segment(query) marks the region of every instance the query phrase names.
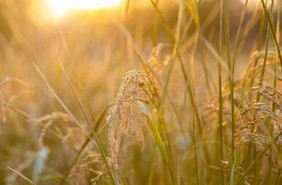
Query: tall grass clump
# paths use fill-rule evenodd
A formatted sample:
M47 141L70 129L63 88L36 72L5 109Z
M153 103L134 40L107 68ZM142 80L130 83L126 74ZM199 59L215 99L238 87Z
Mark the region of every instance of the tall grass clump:
M281 21L282 3L278 0L191 0L165 1L151 0L147 2L128 1L110 10L84 11L73 11L63 17L44 22L45 17L39 18L37 1L32 2L21 0L24 4L23 8L13 1L0 1L0 179L0 184L80 184L127 185L131 184L168 185L196 184L210 185L215 184L230 185L279 185L282 181L281 169L282 165L281 153L282 141L282 98Z
M157 103L158 96L154 82L146 73L138 72L133 70L128 72L124 78L121 86L118 92L117 96L113 105L109 110L109 114L107 118L107 122L109 125L109 134L110 152L111 162L115 168L118 168L117 159L117 152L118 152L122 136L128 134L129 131L132 130L132 126L135 121L138 125L136 131L138 131L140 139L142 140L142 121L138 121L134 120L135 114L139 111L135 111L136 107L142 105L147 114L149 114L143 103L147 104L152 103Z

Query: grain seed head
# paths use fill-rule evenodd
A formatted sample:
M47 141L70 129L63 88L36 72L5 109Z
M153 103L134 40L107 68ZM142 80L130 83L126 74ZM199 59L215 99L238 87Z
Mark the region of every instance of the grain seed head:
M109 132L110 154L110 164L117 168L117 155L119 148L122 136L128 134L134 121L135 114L135 110L137 101L149 104L149 102L156 103L158 95L155 86L155 84L151 77L144 73L133 70L127 72L124 78L121 86L116 97L114 104L109 110L109 114L107 118L107 122L109 126Z

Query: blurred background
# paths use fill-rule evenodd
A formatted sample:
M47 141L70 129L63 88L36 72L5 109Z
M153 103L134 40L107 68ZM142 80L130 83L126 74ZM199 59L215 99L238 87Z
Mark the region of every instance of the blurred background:
M62 122L66 122L72 128L73 124L63 119L54 120L52 131L61 130L62 134L56 137L50 132L44 133L44 140L42 133L46 125L34 124L33 120L46 115L52 116L52 112L64 112L35 69L32 63L36 64L46 77L56 93L79 120L84 120L83 113L78 107L77 102L62 70L61 63L69 75L72 82L79 82L82 86L88 103L92 110L92 114L95 118L109 103L113 102L125 73L131 69L143 70L142 65L132 46L132 40L147 61L156 56L160 62L159 73L161 77L166 76L173 49L173 45L162 23L149 0L127 1L111 1L107 4L97 5L99 1L87 5L70 3L62 4L67 1L21 0L0 0L0 97L1 101L0 146L0 184L25 184L23 180L6 167L12 167L41 184L53 184L65 170L75 156L72 148L64 143L62 138L66 139L70 138L78 143L82 143L82 134L75 136L71 134L67 137L68 130L62 126ZM194 22L188 22L191 15L185 12L183 23L181 27L180 52L183 57L187 56L195 49L196 96L200 105L204 101L207 94L214 94L217 90L217 76L212 74L218 69L216 61L201 42L194 44L196 26ZM242 28L246 33L246 43L241 47L236 74L238 77L241 70L246 69L248 61L257 44L257 36L259 32L262 10L257 0L250 0ZM220 0L202 0L199 4L200 31L216 50L218 49ZM171 30L175 33L178 15L179 0L160 0L156 2ZM180 72L180 66L176 66L172 76L169 92L175 99L176 108L181 108L184 96L184 80ZM235 43L235 37L244 0L231 0L230 5L230 18L231 42ZM44 170L36 168L36 160L41 159L43 154ZM189 124L192 113L185 113L184 118ZM166 114L166 120L171 123L174 119L173 115ZM188 72L190 67L189 61L185 60L184 64ZM275 6L274 12L281 11L281 7ZM100 136L106 138L107 129L103 129L104 136ZM206 83L207 76L211 81L211 85ZM39 172L44 179L38 180ZM274 49L274 43L270 43L270 48ZM80 93L79 97L85 96ZM79 91L79 87L74 87Z

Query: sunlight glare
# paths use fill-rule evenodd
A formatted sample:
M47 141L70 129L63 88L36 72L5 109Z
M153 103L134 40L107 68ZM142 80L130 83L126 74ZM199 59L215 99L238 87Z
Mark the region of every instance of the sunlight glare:
M121 3L124 0L45 0L49 5L54 13L59 16L61 16L68 12L70 10L94 10L111 7L115 6Z
M252 8L256 6L260 3L260 0L249 0L248 2L248 6L251 6ZM246 0L239 0L244 4L245 4Z

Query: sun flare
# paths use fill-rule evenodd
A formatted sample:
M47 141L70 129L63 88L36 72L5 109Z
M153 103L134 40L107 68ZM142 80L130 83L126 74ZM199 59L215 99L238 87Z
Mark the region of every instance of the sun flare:
M48 4L52 10L56 15L63 15L69 11L70 10L94 10L111 7L115 6L120 4L123 0L45 0Z

